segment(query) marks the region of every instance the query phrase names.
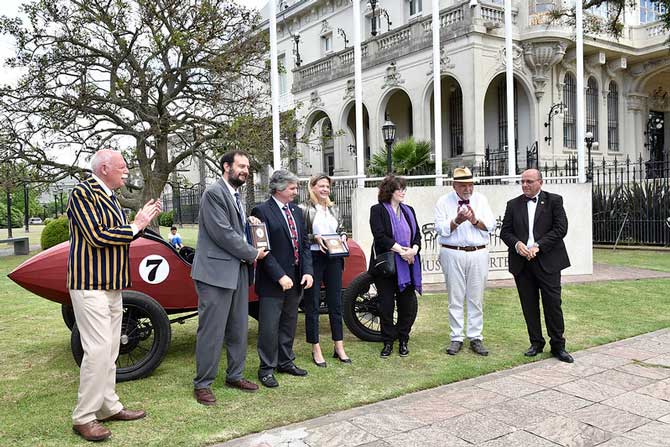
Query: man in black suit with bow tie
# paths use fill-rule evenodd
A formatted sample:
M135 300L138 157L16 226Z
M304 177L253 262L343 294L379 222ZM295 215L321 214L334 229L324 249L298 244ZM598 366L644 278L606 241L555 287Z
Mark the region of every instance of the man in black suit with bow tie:
M542 334L539 303L541 297L547 331L550 338L551 352L560 361L571 363L575 360L565 349L564 322L561 306L561 270L571 266L563 240L567 233L568 223L561 196L542 191L543 180L540 172L534 168L523 172L521 179L523 194L509 201L506 208L500 236L508 247L509 259L509 270L514 276L530 340L531 346L524 354L531 357L543 351L545 341Z

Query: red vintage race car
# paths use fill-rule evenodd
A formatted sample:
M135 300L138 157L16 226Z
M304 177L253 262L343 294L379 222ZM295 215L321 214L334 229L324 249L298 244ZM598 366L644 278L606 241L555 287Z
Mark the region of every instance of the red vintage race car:
M147 230L131 244L130 254L132 287L123 291L123 312L120 350L117 362L117 381L126 381L145 377L160 365L169 347L171 336L171 323L180 323L197 315L197 295L190 273L194 250L187 246L178 252L158 234ZM81 364L83 351L66 283L69 243L65 242L40 253L25 261L7 276L15 282L33 293L62 305L62 315L66 325L71 329L71 347L76 363ZM380 341L379 311L372 277L367 273L365 257L361 249L355 241L349 240L350 257L345 258L343 277L343 292L344 320L351 333L364 341ZM249 312L252 317L258 318L258 299L252 286L249 292ZM322 299L322 311L326 308Z

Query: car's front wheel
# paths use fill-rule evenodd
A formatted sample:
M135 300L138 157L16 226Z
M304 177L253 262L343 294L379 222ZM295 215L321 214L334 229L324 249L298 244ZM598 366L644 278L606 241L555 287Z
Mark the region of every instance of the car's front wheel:
M376 342L381 341L381 335L380 312L376 289L372 275L367 272L363 272L356 277L343 292L343 316L345 323L352 334L362 340Z
M133 380L148 376L159 366L168 350L171 338L171 330L169 318L161 305L148 295L134 291L123 291L123 313L119 352L116 362L116 376L117 382ZM72 329L71 340L71 347L76 364L81 365L84 353L81 341L81 335L76 323Z

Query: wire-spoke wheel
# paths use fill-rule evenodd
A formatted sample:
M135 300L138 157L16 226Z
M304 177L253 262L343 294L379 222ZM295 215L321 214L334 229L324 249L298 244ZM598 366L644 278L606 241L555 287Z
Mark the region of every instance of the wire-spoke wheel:
M362 340L376 342L381 341L381 335L380 312L376 289L372 275L367 272L363 272L355 278L343 292L344 321L351 333Z
M161 363L169 347L171 336L170 321L164 309L153 299L147 295L134 291L123 291L123 311L119 353L116 363L116 376L117 382L133 380L145 377L152 373ZM74 358L78 365L81 365L84 354L79 331L76 325L72 328L71 345Z

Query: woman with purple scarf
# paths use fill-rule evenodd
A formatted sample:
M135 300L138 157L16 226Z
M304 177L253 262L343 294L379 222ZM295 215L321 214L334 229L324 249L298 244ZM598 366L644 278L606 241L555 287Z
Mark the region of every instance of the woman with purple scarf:
M391 251L394 252L396 274L389 276L381 276L372 271L380 302L382 339L384 344L380 356L385 359L392 354L394 340L399 340L399 356L404 357L409 355L408 343L409 335L417 313L417 301L416 292L422 293L422 282L420 258L418 254L420 250L420 232L415 213L413 208L403 203L406 190L406 183L404 179L393 175L387 175L379 186L378 199L379 203L372 206L370 212L370 226L374 241L374 253L379 254ZM397 322L393 324L394 307L397 307Z

